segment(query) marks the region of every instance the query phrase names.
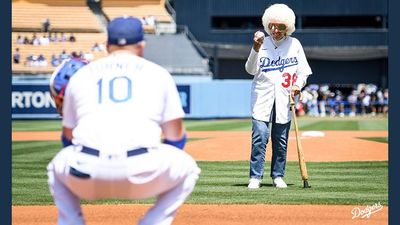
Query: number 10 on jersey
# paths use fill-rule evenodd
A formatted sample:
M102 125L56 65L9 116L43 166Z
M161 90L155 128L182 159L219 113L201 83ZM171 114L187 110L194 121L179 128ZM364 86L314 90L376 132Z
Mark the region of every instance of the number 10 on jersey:
M103 98L107 98L111 101L115 103L120 103L125 102L132 98L132 82L128 77L124 76L119 76L107 81L103 82L103 78L102 78L97 82L98 88L98 104L102 104L104 100ZM109 88L105 88L106 84Z

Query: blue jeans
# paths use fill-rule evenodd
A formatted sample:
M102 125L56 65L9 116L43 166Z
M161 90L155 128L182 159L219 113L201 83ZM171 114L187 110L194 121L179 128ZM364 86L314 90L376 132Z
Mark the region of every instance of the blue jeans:
M263 179L266 148L270 134L271 134L272 148L271 170L270 175L273 178L280 177L284 177L285 173L287 146L291 121L285 124L281 124L275 123L275 119L273 116L272 122L268 122L252 119L252 145L250 163L250 178ZM270 123L272 123L272 131L269 127Z

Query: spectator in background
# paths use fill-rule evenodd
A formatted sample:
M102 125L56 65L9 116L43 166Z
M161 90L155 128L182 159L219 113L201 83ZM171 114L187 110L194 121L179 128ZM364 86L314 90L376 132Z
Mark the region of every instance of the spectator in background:
M362 90L363 94L361 94L361 99L362 115L367 115L370 111L370 104L371 96L368 94L366 94L365 90Z
M69 39L70 42L76 42L76 39L73 33L71 33Z
M80 56L76 51L73 51L71 54L71 58L76 59L80 59L81 58L81 54Z
M66 50L63 50L59 57L59 58L61 62L66 59L70 58L70 56L67 52L66 54Z
M61 35L59 40L60 42L64 42L68 41L68 40L64 32L61 32Z
M330 92L327 99L328 108L329 112L329 116L332 117L336 116L336 103L335 94L334 92Z
M344 108L343 93L342 95L341 91L337 90L336 92L335 99L335 111L338 112L340 117L344 117Z
M46 36L48 35L43 35L39 40L39 44L42 45L48 45L50 43L50 39Z
M388 89L385 89L383 92L383 99L384 97L383 106L383 114L386 115L388 114L389 106L388 107L389 101L389 93Z
M306 87L305 87L303 91L300 93L302 93L302 97L301 100L299 100L303 106L304 111L306 112L310 112L310 108L312 99L312 96L311 91L309 86L308 86Z
M364 88L360 89L358 90L360 90L358 96L358 100L360 103L360 110L362 115L366 115L367 108L365 107L364 98L366 97L366 93Z
M58 42L59 41L58 34L56 31L55 33L51 34L50 35L50 42Z
M370 111L371 116L375 116L377 113L377 107L378 103L376 93L375 94L374 92L370 94Z
M47 33L48 32L49 32L51 28L51 24L49 18L46 18L42 23L42 31Z
M354 117L356 115L357 111L357 94L356 90L353 90L349 96L348 95L347 100L348 102L350 107L350 111L349 115L350 117Z
M37 66L43 67L47 67L48 63L47 64L47 60L43 54L40 54L37 59Z
M311 102L311 104L309 108L310 108L310 116L318 117L319 116L318 107L318 99L319 95L317 90L312 89L311 92L312 97Z
M31 54L27 57L26 62L26 66L32 66L34 67L38 66L38 62L37 61L38 57L36 55L32 54Z
M94 52L101 52L105 51L105 46L102 44L98 44L97 42L93 45L92 50Z
M380 89L379 89L376 94L377 98L377 114L382 114L383 112L384 99L382 90Z
M330 93L328 85L321 85L318 90L318 99L319 112L321 117L325 117L326 115L327 110L326 107L329 93Z
M143 26L148 25L146 19L147 18L143 16L140 20Z
M24 44L24 38L20 35L18 35L17 38L16 43L19 44Z
M27 36L24 36L23 43L24 44L30 44L31 42Z
M154 31L156 35L159 35L158 28L157 30L158 22L155 16L151 15L150 15L145 18L146 24L152 27L153 27Z
M60 61L56 56L54 53L51 57L51 64L53 67L57 67L60 63Z
M35 32L32 37L31 44L36 46L39 45L40 45L40 41Z
M19 48L17 48L16 47L15 52L13 55L13 61L15 64L19 64L20 63L20 59L21 57Z

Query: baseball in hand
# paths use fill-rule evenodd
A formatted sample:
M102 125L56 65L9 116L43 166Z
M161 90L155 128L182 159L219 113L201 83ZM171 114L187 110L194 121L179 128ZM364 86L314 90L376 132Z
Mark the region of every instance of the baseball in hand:
M258 30L255 34L255 37L258 39L262 39L266 36L265 35L263 32L259 31Z
M263 32L259 31L257 31L254 35L254 42L256 42L258 44L262 44L264 40L265 34Z

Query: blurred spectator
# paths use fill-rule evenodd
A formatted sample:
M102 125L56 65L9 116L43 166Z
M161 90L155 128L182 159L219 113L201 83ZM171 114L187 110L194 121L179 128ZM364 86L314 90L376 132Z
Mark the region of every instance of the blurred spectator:
M332 117L336 116L336 103L335 94L334 92L330 92L327 99L327 103L329 112L329 115Z
M145 24L149 25L150 26L154 29L155 34L157 35L161 34L159 32L159 29L157 29L158 25L158 22L155 16L151 15L150 15L146 17L145 20Z
M28 37L26 36L24 36L23 43L24 44L30 44L31 43Z
M368 112L369 114L370 102L370 95L366 94L366 91L363 89L362 88L360 95L359 93L359 98L361 102L361 111L362 115L366 116Z
M66 50L63 50L59 57L59 59L61 62L66 59L70 58L70 56L67 52L66 54Z
M382 90L379 89L376 94L377 98L377 114L381 114L383 113L384 99L383 93Z
M313 89L316 89L311 85L307 87L302 91L302 100L301 100L304 106L305 113L306 111L309 116L317 116L319 115L318 110L318 100L317 102L318 95L317 91Z
M354 117L356 115L357 111L357 94L356 90L353 90L349 96L348 95L347 100L348 102L350 107L350 111L349 115L350 117Z
M326 107L328 96L325 92L320 92L320 95L318 96L321 96L319 102L319 112L320 117L325 117L326 115Z
M40 45L48 45L50 42L49 37L48 39L47 35L43 35L39 40Z
M73 33L71 33L69 37L69 41L72 42L76 42L76 39Z
M318 93L318 98L319 104L318 102L319 108L319 112L321 117L325 117L326 115L327 109L326 107L329 93L330 93L328 85L320 85L319 90L318 88L319 95Z
M71 58L73 58L77 59L81 58L81 55L74 51L71 53Z
M103 44L99 44L96 42L92 47L92 51L95 52L101 52L105 51L105 46Z
M19 48L17 48L16 47L15 52L13 55L13 61L15 64L19 64L20 63L20 59L21 57Z
M18 35L17 38L16 43L19 44L24 44L24 38L20 35Z
M49 32L51 28L51 24L49 18L47 18L43 20L42 25L42 31L47 33L48 32Z
M61 35L59 39L60 42L66 42L68 40L64 32L61 32Z
M342 91L337 90L335 94L335 111L338 112L340 117L344 117L344 105L343 96L341 92Z
M43 67L47 67L47 60L43 54L40 54L37 59L37 66Z
M50 36L50 42L58 42L59 41L58 34L56 31L55 33L51 33Z
M385 89L383 92L384 101L383 106L383 114L386 115L388 114L389 106L388 107L389 103L389 93L388 89Z
M36 34L35 32L32 37L31 44L34 45L40 45L40 43L39 39Z
M319 96L317 90L311 90L312 100L311 98L311 103L309 107L310 112L309 115L312 116L318 117L319 116L318 105L318 98Z
M144 16L140 19L143 26L148 25L146 20L146 16L145 18Z
M27 56L25 64L27 66L37 66L37 56L33 54L31 54Z
M145 24L149 25L150 26L155 27L156 25L156 17L152 15L150 15L144 18L145 22Z
M51 64L53 67L57 67L60 63L60 61L56 56L55 54L52 54L51 59Z
M370 95L370 113L373 117L374 116L377 114L377 107L378 103L376 93L372 92Z

